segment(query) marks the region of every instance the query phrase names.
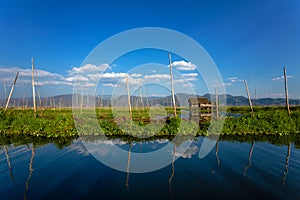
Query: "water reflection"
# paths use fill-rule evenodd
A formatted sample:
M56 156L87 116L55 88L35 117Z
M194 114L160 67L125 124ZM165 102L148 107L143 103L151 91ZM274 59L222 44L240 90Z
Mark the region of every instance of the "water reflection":
M251 160L254 146L254 142L252 142L249 154L248 160L248 164L244 169L244 176L246 176L248 168L250 168L252 165L252 161Z
M203 137L194 138L188 137L168 138L137 139L132 137L111 138L97 137L81 138L92 143L99 144L113 145L126 151L126 159L118 161L124 164L124 172L119 172L104 165L92 157L82 144L81 140L73 140L66 148L60 149L51 144L41 148L45 144L42 140L40 144L29 144L30 151L17 150L18 142L13 145L1 144L3 150L0 155L0 166L6 166L4 170L0 170L0 178L5 183L0 192L0 196L6 199L15 199L13 193L19 191L24 199L31 197L38 199L42 199L52 192L61 195L70 190L74 191L75 199L83 198L79 193L87 194L98 190L102 193L111 192L108 188L113 186L112 193L121 194L113 199L120 199L124 193L126 198L142 189L147 199L154 196L155 191L165 193L164 199L180 199L188 193L192 195L207 194L217 195L218 190L224 193L224 198L237 197L243 198L242 194L232 194L230 188L243 191L249 191L249 197L257 198L262 194L266 194L268 198L278 195L278 198L287 197L296 197L300 188L298 184L300 180L300 162L294 158L294 155L299 156L300 152L295 143L300 140L296 137L284 137L276 141L274 137L264 138L262 143L257 137L227 137L221 136L217 142L214 150L203 159L199 159L197 155L204 139ZM132 158L134 153L142 154L158 150L168 144L172 146L169 151L170 165L157 171L143 174L133 174L132 170L135 162ZM111 156L110 151L102 151L102 156ZM40 183L47 184L47 188L37 188ZM191 143L188 149L183 148L185 143ZM73 186L80 181L80 187ZM40 156L35 156L38 148ZM272 143L279 143L284 145L273 145ZM49 188L48 194L43 192ZM191 200L193 195L186 197ZM285 157L285 163L282 163L283 157ZM55 199L51 195L48 199ZM11 186L13 182L17 187ZM35 170L37 165L40 170ZM253 154L255 145L255 157ZM101 185L104 181L106 185ZM21 142L21 146L25 147ZM35 171L33 176L34 167Z
M15 183L14 178L12 167L10 160L9 153L8 155L8 150L6 146L7 145L3 145L3 147L5 154L8 166L10 173L10 177L12 182Z
M282 187L283 187L285 186L288 172L289 162L290 157L291 153L291 143L289 143L287 153L285 164L285 170L283 174L282 181Z
M127 172L126 183L125 184L127 189L129 189L129 182L130 168L130 156L132 147L132 143L131 142L128 150L127 166L126 170Z
M25 200L29 199L27 197L28 190L29 188L29 184L33 171L33 162L35 154L35 149L33 145L32 144L31 156L29 164L29 174L26 180L25 187L24 196L24 200Z

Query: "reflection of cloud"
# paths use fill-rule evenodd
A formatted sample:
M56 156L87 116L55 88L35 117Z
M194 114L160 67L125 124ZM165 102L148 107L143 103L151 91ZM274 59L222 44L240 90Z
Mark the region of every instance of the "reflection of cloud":
M178 150L175 154L176 157L180 157L180 156L184 158L191 158L193 154L194 156L199 150L199 149L196 145L192 145L182 154L177 152L180 152L180 149L178 149Z
M279 81L284 79L284 76L280 76L282 77L278 76L273 78L270 80L275 81ZM288 78L293 78L293 76L285 76Z
M196 69L196 65L192 64L194 63L188 62L182 60L180 61L175 61L171 64L178 70L187 71L195 70Z
M89 154L89 153L86 148L85 148L81 142L76 142L67 147L68 151L75 151L80 155L84 156L88 156Z

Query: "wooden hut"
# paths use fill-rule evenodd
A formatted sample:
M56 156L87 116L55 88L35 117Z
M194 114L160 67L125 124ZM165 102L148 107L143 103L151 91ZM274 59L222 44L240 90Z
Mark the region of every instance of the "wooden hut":
M189 105L190 115L193 116L198 116L211 115L212 110L212 106L211 102L209 102L207 98L200 97L202 98L189 98Z

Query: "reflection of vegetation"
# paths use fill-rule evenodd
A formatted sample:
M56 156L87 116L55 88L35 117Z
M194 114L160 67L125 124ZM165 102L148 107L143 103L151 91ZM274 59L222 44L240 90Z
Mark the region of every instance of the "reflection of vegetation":
M69 146L76 137L69 137L65 138L65 137L56 138L38 137L23 135L14 134L12 135L0 135L0 145L3 145L14 144L14 146L24 145L27 144L31 144L31 143L35 146L42 146L47 144L52 143L57 147L60 149Z

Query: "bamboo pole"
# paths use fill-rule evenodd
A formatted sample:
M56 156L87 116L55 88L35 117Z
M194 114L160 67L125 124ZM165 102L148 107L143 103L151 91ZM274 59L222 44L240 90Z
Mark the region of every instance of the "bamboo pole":
M146 96L146 100L148 111L150 109L149 100L148 93L148 89L149 88L145 87Z
M6 85L4 81L3 82L2 80L4 89L5 99L5 104L7 100L7 94ZM2 102L1 103L2 105Z
M126 78L127 93L128 100L128 104L130 115L130 119L132 122L132 112L130 98L130 93L129 86L128 75Z
M39 106L41 111L42 109L42 103L40 93L40 88L39 90L40 87L37 87L38 97L39 101ZM37 86L38 86L38 75L37 71L35 71L36 73L36 82Z
M14 88L15 85L18 78L19 72L17 72L15 79L13 84L9 95L6 103L5 110L6 111L9 105L10 101Z
M218 103L219 105L218 93L217 88L215 88L216 102L215 101L216 105L216 118L218 121L219 117L219 108L218 105L219 107Z
M248 87L246 80L244 80L245 85L248 98L250 108L252 113L252 117L254 118L254 113L252 104L250 95Z
M35 91L35 87L34 72L34 58L32 58L32 86L33 100L34 114L35 117L36 115L36 106Z
M286 67L283 68L284 72L284 77L285 91L286 100L286 104L288 115L290 115L289 99L288 94L288 86L286 72Z
M100 104L99 107L100 107L104 106L102 104L103 99L104 91L105 88L103 87L101 96L100 100Z
M5 95L5 98L7 98L7 94L6 85L4 81L3 82L4 91Z
M83 93L82 91L81 98L81 105L80 106L81 110L81 114L82 114L83 108Z
M22 101L23 105L23 110L25 110L25 93L23 96L23 103Z
M167 54L169 55L170 71L171 84L172 94L172 98L174 113L174 117L175 117L177 116L176 111L176 104L175 99L174 88L174 84L172 70L172 65L171 54Z

